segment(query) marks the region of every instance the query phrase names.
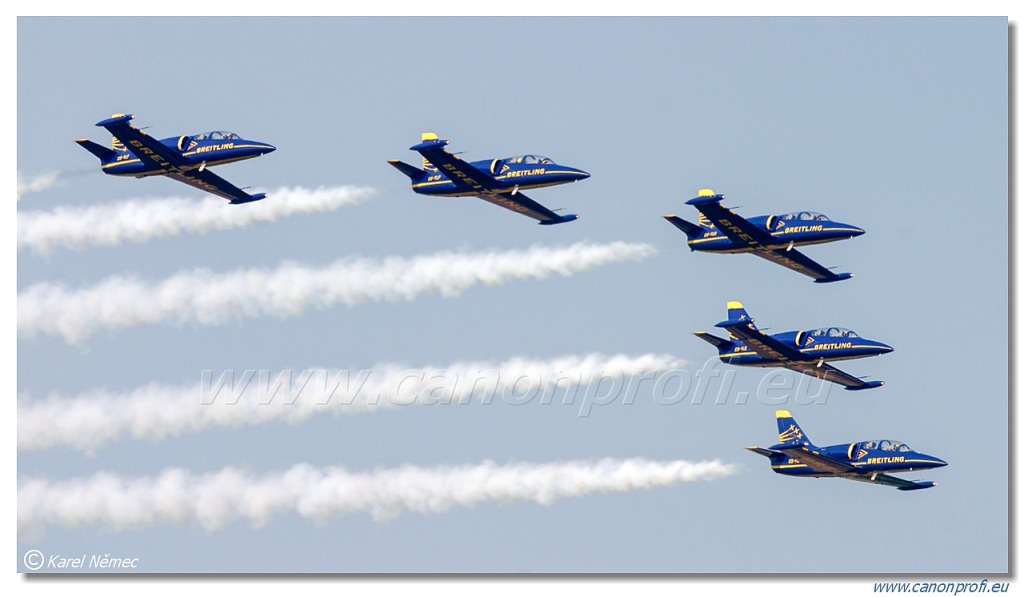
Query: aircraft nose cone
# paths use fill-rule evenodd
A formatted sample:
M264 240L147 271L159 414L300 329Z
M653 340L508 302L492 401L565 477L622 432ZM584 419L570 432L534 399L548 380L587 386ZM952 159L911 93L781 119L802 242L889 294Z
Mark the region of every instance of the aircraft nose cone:
M576 170L577 181L578 180L583 180L588 178L591 176L589 173L582 170Z
M278 149L274 146L269 144L263 144L265 149L264 148L264 153L269 153L275 151Z
M893 351L894 349L893 347L884 343L878 342L878 346L882 353L888 353Z
M859 236L865 234L865 230L862 229L858 227L850 227L853 229L852 236Z

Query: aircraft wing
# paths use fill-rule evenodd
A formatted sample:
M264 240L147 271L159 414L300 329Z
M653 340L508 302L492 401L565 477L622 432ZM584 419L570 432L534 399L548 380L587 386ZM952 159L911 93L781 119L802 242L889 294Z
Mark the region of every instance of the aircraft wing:
M170 178L218 196L227 199L233 204L245 203L259 200L266 197L266 193L249 194L207 169L193 169L191 170L170 172L164 175Z
M750 246L753 249L767 249L777 247L782 243L767 231L753 224L729 209L722 206L720 202L723 196L719 195L703 196L687 201L707 217L714 226L733 241Z
M885 383L881 381L866 381L848 374L829 364L824 362L819 365L816 361L808 362L795 362L782 364L783 367L827 381L839 384L850 390L858 390L879 387Z
M851 274L844 273L838 274L823 266L795 249L778 248L778 249L756 248L751 252L757 256L796 271L812 278L819 283L833 282L850 278Z
M805 447L780 448L779 451L799 461L817 472L834 474L848 479L891 486L904 491L922 489L933 487L935 483L928 481L912 481L881 473L858 472L857 468L845 462L840 461L811 450Z
M728 331L736 338L743 340L754 352L763 357L780 361L780 366L789 367L789 363L807 363L813 366L814 362L796 348L785 344L771 336L757 329L749 320L743 321L736 320L719 323L716 327L722 327Z
M440 140L427 140L411 148L419 153L449 178L460 192L472 193L491 203L537 220L542 224L556 224L576 219L575 215L561 216L519 192L509 189L491 176L445 150L444 145L448 142Z
M481 194L480 198L491 203L530 217L537 220L542 224L556 224L576 219L575 214L560 215L527 197L523 193L506 191L498 193L486 192Z
M816 472L836 474L843 474L855 472L856 468L849 464L821 454L819 452L813 451L803 446L798 446L794 447L778 447L777 449L781 452L792 458L796 459Z
M123 143L142 162L155 170L154 174L173 171L186 164L185 159L174 149L165 145L131 124L132 115L120 115L102 121L96 124L107 129L111 134Z
M896 487L897 489L905 491L923 489L933 487L936 483L929 481L912 481L885 474L877 473L862 473L860 474L842 475L846 478L853 480L879 484Z
M787 249L781 241L762 228L753 224L720 204L721 196L702 196L688 202L692 204L714 224L716 228L733 241L748 246L755 255L808 276L820 283L839 281L850 278L850 274L837 274L794 249Z

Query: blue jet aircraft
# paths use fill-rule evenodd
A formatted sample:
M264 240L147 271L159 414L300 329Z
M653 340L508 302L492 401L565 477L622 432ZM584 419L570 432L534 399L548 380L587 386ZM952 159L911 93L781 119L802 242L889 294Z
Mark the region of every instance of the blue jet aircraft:
M785 475L812 477L836 477L891 486L904 491L924 489L936 486L933 481L911 481L892 476L886 473L901 472L942 467L948 465L945 461L929 455L913 451L905 444L890 440L873 440L822 447L813 445L787 410L777 410L776 415L779 433L779 443L768 448L752 446L747 449L769 458L774 472Z
M413 190L418 194L449 197L473 196L537 220L544 226L573 221L579 217L575 214L560 215L525 196L520 190L557 185L585 179L591 175L582 170L557 164L548 158L535 155L524 155L510 158L486 160L469 163L443 149L450 141L439 139L435 133L423 133L420 143L409 148L422 154L422 169L397 160L388 160L390 164L410 178Z
M210 166L253 158L275 151L275 147L265 143L246 140L233 133L221 131L157 140L129 123L135 116L119 114L95 124L107 129L113 136L111 149L86 139L77 139L77 143L100 159L103 172L110 175L140 177L162 175L229 200L233 205L265 199L266 193L249 194L208 170Z
M807 331L793 331L767 335L756 327L741 303L731 300L727 303L728 319L715 325L728 331L731 338L726 339L698 330L695 335L718 348L721 361L734 365L758 367L783 367L824 380L840 384L849 390L860 390L884 386L884 381L866 381L848 374L825 362L886 354L894 349L889 345L860 337L851 330L837 327L824 328Z
M779 216L771 215L745 219L720 204L724 197L710 189L700 189L697 197L686 202L702 212L696 225L672 214L663 217L686 234L691 251L722 253L751 253L811 277L818 283L834 282L854 277L851 273L835 273L793 248L799 246L824 243L850 238L864 234L865 230L851 225L833 221L821 214L813 212L796 212Z

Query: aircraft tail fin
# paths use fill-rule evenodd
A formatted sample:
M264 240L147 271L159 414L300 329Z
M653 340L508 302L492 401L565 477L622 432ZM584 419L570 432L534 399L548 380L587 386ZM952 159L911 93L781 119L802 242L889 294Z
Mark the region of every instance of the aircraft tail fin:
M104 162L110 160L119 153L116 150L107 148L100 145L87 139L77 139L75 142Z
M726 197L720 194L716 194L713 189L705 188L698 191L698 196L687 201L686 204L697 206L703 205L720 202ZM698 225L705 227L711 227L712 223L702 212L698 219Z
M438 141L439 137L435 133L431 132L425 132L421 134L421 143L433 141ZM422 157L422 167L424 171L436 171L437 169L433 164L428 161L426 157Z
M388 163L409 177L414 183L424 178L426 173L422 170L399 160L389 160Z
M103 126L107 124L124 123L130 122L135 117L132 115L117 113L119 114L114 114L109 118L97 123L97 126ZM111 141L111 145L114 151L118 152L125 151L126 147L116 136L112 136Z
M785 410L777 410L776 415L779 434L779 447L790 447L797 446L812 445L810 441L799 426L789 411Z
M727 310L728 318L724 321L714 324L718 327L728 329L737 326L741 326L757 332L757 327L741 303L737 301L727 301Z
M741 303L737 301L729 301L727 304L728 320L746 321L752 319L747 312Z

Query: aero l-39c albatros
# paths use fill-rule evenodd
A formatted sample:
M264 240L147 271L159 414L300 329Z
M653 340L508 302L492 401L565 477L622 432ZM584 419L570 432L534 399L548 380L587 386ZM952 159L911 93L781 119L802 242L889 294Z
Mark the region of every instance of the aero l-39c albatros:
M696 336L718 348L720 361L735 365L758 367L783 367L824 380L840 384L850 391L881 387L884 381L866 381L848 374L830 365L827 361L853 359L884 354L894 351L892 347L884 343L861 337L850 329L836 327L821 328L810 330L792 331L769 335L757 328L742 304L731 300L727 305L728 319L715 325L728 331L731 336L727 339L702 331L693 332Z
M133 115L118 114L95 124L106 129L113 135L111 149L86 139L77 139L77 143L100 159L103 172L110 175L142 178L147 176L162 175L229 200L233 205L265 199L266 193L249 194L207 169L211 166L253 158L275 151L275 146L262 142L246 140L231 132L217 131L193 135L185 135L158 140L132 125Z
M541 225L550 225L573 221L579 217L575 214L560 215L524 195L521 190L557 185L587 179L591 175L583 170L557 164L548 158L536 155L524 155L508 158L467 162L443 149L450 141L439 139L435 133L422 133L422 142L409 148L422 154L422 169L397 160L388 160L390 164L410 178L413 190L419 194L449 197L473 196L537 220Z
M752 447L746 448L769 458L774 472L785 475L811 477L835 477L893 486L902 491L925 489L936 485L931 481L911 481L892 476L888 473L945 467L948 463L933 456L913 451L906 444L891 440L871 440L821 447L813 445L787 410L777 410L776 414L779 436L779 443L768 448Z
M837 241L862 235L865 231L858 227L834 221L819 213L807 211L757 217L746 219L720 204L724 197L710 189L701 189L696 198L686 201L702 212L696 225L672 214L663 217L687 235L687 243L691 250L712 253L750 253L813 278L815 282L824 283L845 280L853 277L852 273L836 273L809 258L793 247Z

